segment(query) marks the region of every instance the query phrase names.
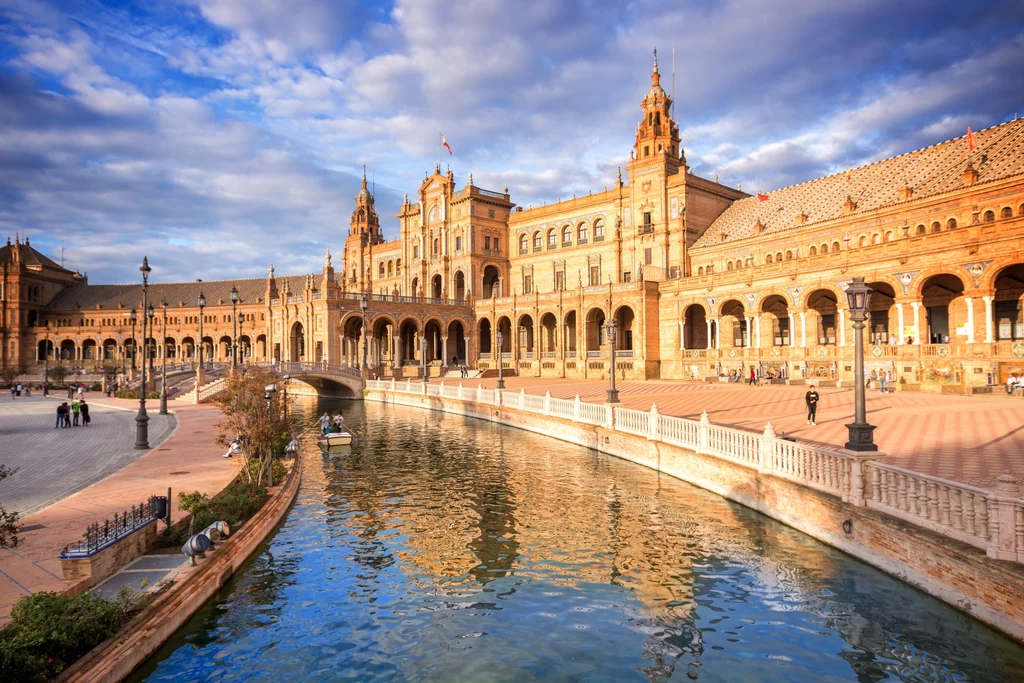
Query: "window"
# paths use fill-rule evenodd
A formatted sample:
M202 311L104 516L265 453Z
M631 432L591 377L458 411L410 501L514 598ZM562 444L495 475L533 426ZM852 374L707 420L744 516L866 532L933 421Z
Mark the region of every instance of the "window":
M892 241L893 234L892 231L886 231L883 237L883 242L887 243Z
M868 240L869 239L865 236L861 236L858 242L858 246L861 247L867 246Z
M524 275L523 280L523 294L531 294L533 290L533 275Z
M916 229L916 234L919 235L924 235L926 232L926 228L924 224L919 224Z
M1008 219L1012 217L1012 208L1008 206L1003 208L1001 211L1001 216L1000 214L1001 219Z
M487 252L491 250L491 237L489 236L485 236L484 239L484 248Z
M432 253L434 257L438 256L439 252L439 240L440 239L436 238L433 241L433 245Z
M419 258L419 245L414 245L413 248L413 258L414 260ZM355 277L355 271L353 271L353 280Z
M564 272L559 271L554 274L555 291L559 291L564 290L565 286L564 277Z
M704 269L703 267L699 267L698 270L698 276L703 276L704 274Z
M594 222L594 242L602 241L604 238L604 221L601 219L596 219Z
M631 272L629 271L625 271L622 275L622 281L625 282L631 282Z
M941 232L941 224L937 221L936 221L932 223L931 228L931 232L936 233Z
M775 257L775 261L781 263L783 260L783 255L781 252L777 252Z
M463 246L462 245L463 243L462 236L456 236L456 251L462 251Z
M651 232L653 229L651 217L651 212L644 212L643 217L643 232Z
M386 267L384 262L379 263L379 277L383 278L385 275L385 269Z
M733 269L733 264L730 260L728 263L727 261L727 271L732 271Z
M589 234L589 229L587 223L580 223L577 230L578 240L578 244L585 244L588 242Z
M1024 204L1021 204L1018 209L1018 216L1024 216Z
M650 152L649 148L650 147L645 145L643 148L643 155L644 157L648 157Z
M770 253L766 257L765 262L770 265L773 261L773 257Z
M994 222L995 218L994 212L990 210L984 212L983 217L983 222L988 223Z
M600 266L591 266L589 270L589 282L590 286L594 286L599 285L601 280L600 275Z
M788 346L790 342L789 317L775 317L773 324L773 340L774 346Z
M645 265L652 265L652 248L646 248L644 254L644 261Z
M953 230L957 228L957 222L955 218L950 218L947 222L946 226L948 230Z
M787 261L792 260L793 256L792 251L787 251L785 255L785 260Z
M809 250L809 255L812 256L816 256L817 254L817 249L815 246L811 246Z
M542 248L542 235L540 231L536 231L533 236L533 247L534 251L540 251Z
M571 226L565 225L562 229L562 238L563 246L571 246L572 242L572 233Z
M819 251L820 254L828 254L829 250L829 248L827 244L822 244Z
M871 240L871 245L875 245L879 243L879 235L876 233L872 235Z
M529 244L527 234L520 235L519 246L519 253L524 254L528 253Z

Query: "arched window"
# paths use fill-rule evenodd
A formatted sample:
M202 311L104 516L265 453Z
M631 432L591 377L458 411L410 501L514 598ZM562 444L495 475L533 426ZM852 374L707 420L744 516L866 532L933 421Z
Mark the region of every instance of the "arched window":
M936 221L931 224L931 230L934 234L935 233L941 232L941 224L937 221Z
M891 242L893 235L892 231L888 231L884 233L883 242Z
M536 231L533 236L533 246L535 250L540 250L542 247L542 235L540 231Z
M400 272L401 268L401 259L396 259L395 264L396 269L396 273Z
M879 238L879 234L876 233L872 235L871 240L871 244L874 245L878 244L880 240Z
M704 274L704 269L703 267L699 267L698 270L698 276L703 276Z
M385 274L385 269L386 267L384 262L382 261L379 265L379 277L383 278Z
M1018 209L1018 216L1024 216L1024 204L1021 204Z
M580 223L577 228L578 243L584 243L588 240L589 234L589 226L585 223Z
M572 241L572 231L571 226L567 224L563 227L562 232L562 238L563 246L567 246L571 245Z
M519 245L520 253L523 254L527 253L529 245L528 238L526 234L522 234L519 241Z
M839 242L835 240L832 244L832 251L837 253L840 249Z
M1011 207L1007 206L1002 208L1000 218L1003 219L1008 219L1012 217L1012 211Z
M770 265L773 261L773 257L771 254L767 254L765 258L765 262Z
M779 251L776 255L776 262L782 262L783 260L783 254L780 252Z
M392 277L394 273L394 262L392 261L388 261L387 271L388 277Z
M727 271L729 271L733 270L733 264L730 260L730 262L727 262Z
M819 251L820 254L826 254L829 252L829 248L827 244L822 244Z
M549 228L547 235L547 245L549 249L557 248L557 236L555 228Z
M924 235L926 232L926 228L924 224L919 224L916 229L916 234L920 235Z
M599 218L594 220L594 240L597 241L603 239L604 235L604 221Z
M792 250L788 250L785 255L785 260L787 261L792 260L793 256Z
M863 247L867 246L868 242L868 238L865 236L861 236L858 241L858 245L859 247Z
M995 213L990 210L986 210L983 215L983 222L988 223L994 222L995 218Z
M955 218L949 218L946 226L948 230L953 230L957 228L957 222Z
M438 255L439 251L439 240L440 239L436 238L433 241L433 253L435 256Z
M817 249L814 245L809 248L809 255L812 256L816 256L817 254Z
M428 221L432 222L438 219L438 208L435 204L430 210L428 218Z

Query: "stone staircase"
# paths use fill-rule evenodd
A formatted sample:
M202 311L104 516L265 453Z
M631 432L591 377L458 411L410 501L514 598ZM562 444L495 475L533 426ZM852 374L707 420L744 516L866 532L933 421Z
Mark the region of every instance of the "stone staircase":
M208 382L197 388L198 392L194 389L186 392L175 398L174 400L196 404L205 402L225 389L227 385L227 378L221 377Z
M442 377L443 379L475 379L481 377L484 371L479 370L469 369L465 378L463 378L459 370L457 369L449 369Z

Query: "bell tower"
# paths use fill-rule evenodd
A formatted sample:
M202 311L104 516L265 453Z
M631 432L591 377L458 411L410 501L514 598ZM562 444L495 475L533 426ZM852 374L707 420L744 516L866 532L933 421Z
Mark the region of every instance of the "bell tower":
M343 287L349 291L364 291L369 285L370 277L367 271L369 264L369 247L382 243L384 239L380 231L379 219L374 208L374 198L367 188L366 174L364 165L361 188L355 198L356 207L352 214L350 222L350 233L346 240L344 254L344 268Z
M669 165L677 167L686 162L680 158L680 142L678 126L671 116L672 99L661 86L657 58L657 52L655 48L652 76L652 85L642 101L643 118L637 127L634 154L636 160L642 162L653 159L662 159Z
M374 198L367 188L366 172L364 165L361 189L355 198L356 206L350 221L350 236L365 235L364 244L378 244L384 241L380 231L379 220L374 208Z

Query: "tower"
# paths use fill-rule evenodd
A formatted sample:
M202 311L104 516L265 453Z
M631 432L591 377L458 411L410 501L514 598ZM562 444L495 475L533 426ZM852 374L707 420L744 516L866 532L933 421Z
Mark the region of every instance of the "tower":
M655 48L652 76L652 85L642 101L643 118L637 127L634 154L636 161L643 162L653 159L664 162L675 169L686 161L680 159L680 142L678 126L671 116L672 99L664 90L660 84L660 76L657 59L657 52Z
M343 283L348 291L363 291L370 287L370 276L368 272L369 260L368 248L384 242L380 229L379 219L374 208L374 198L367 188L366 172L364 167L361 188L355 198L356 205L350 220L350 233L346 240L344 259L345 269Z

